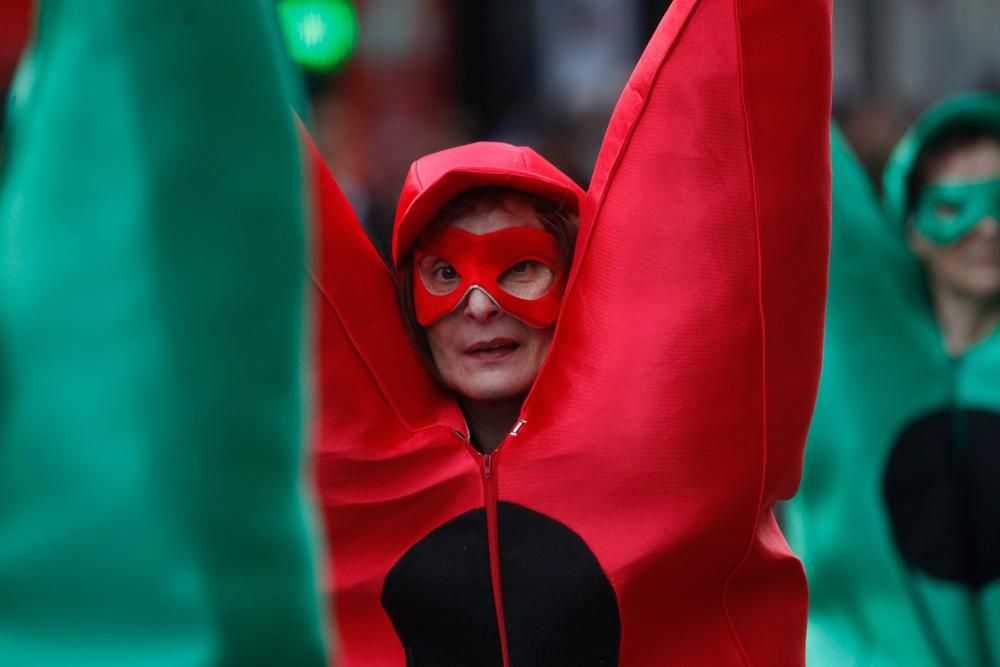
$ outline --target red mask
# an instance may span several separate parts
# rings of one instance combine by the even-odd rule
[[[565,273],[560,267],[558,242],[554,236],[542,230],[523,226],[477,235],[451,226],[424,245],[418,245],[414,250],[414,302],[418,321],[423,326],[429,326],[457,308],[472,289],[479,289],[488,295],[502,310],[535,328],[546,328],[555,322],[565,286]],[[434,257],[442,259],[455,273],[440,274],[442,264],[428,265],[423,260]],[[517,266],[529,262],[536,262],[542,266],[533,265]]]

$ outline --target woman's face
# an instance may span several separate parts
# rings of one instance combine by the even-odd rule
[[[972,230],[950,245],[935,244],[915,230],[911,232],[910,244],[916,254],[924,261],[931,279],[947,290],[976,300],[995,301],[1000,295],[1000,221],[993,216],[984,216]],[[943,155],[928,171],[928,185],[974,182],[1000,178],[1000,140],[986,139]]]
[[[471,289],[455,309],[425,328],[434,362],[443,381],[459,394],[474,400],[502,400],[525,394],[535,380],[552,341],[554,325],[543,328],[534,328],[502,310],[488,294],[480,289]],[[498,207],[468,214],[455,220],[451,225],[467,233],[480,236],[516,227],[543,228],[531,204],[516,198],[508,198]],[[516,263],[506,270],[498,280],[500,288],[522,298],[534,298],[545,293],[555,280],[555,273],[540,262],[529,260]],[[418,265],[419,277],[432,293],[442,293],[458,285],[462,278],[444,258],[427,255]]]

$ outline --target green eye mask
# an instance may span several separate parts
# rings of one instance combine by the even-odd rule
[[[1000,178],[971,183],[933,185],[925,188],[920,195],[915,212],[916,229],[932,241],[939,244],[951,244],[969,232],[984,218],[990,216],[1000,222]]]

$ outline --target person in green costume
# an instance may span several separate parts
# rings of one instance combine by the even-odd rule
[[[824,367],[800,492],[786,508],[786,535],[805,563],[810,584],[810,616],[806,658],[810,665],[984,667],[1000,664],[1000,275],[1000,95],[978,93],[949,98],[923,114],[896,148],[884,175],[884,202],[880,206],[872,184],[835,127],[833,133],[834,220]]]
[[[260,665],[320,667],[326,663],[314,550],[302,476],[303,425],[304,191],[289,85],[270,0],[45,0],[38,5],[37,30],[13,86],[0,178],[0,660],[2,667],[243,667]]]

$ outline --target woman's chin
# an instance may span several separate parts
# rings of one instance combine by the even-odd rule
[[[465,377],[462,382],[451,385],[454,390],[466,399],[477,401],[501,401],[523,396],[531,386],[531,379],[526,380],[520,377],[512,377],[508,374],[495,372],[479,374],[479,377]]]

